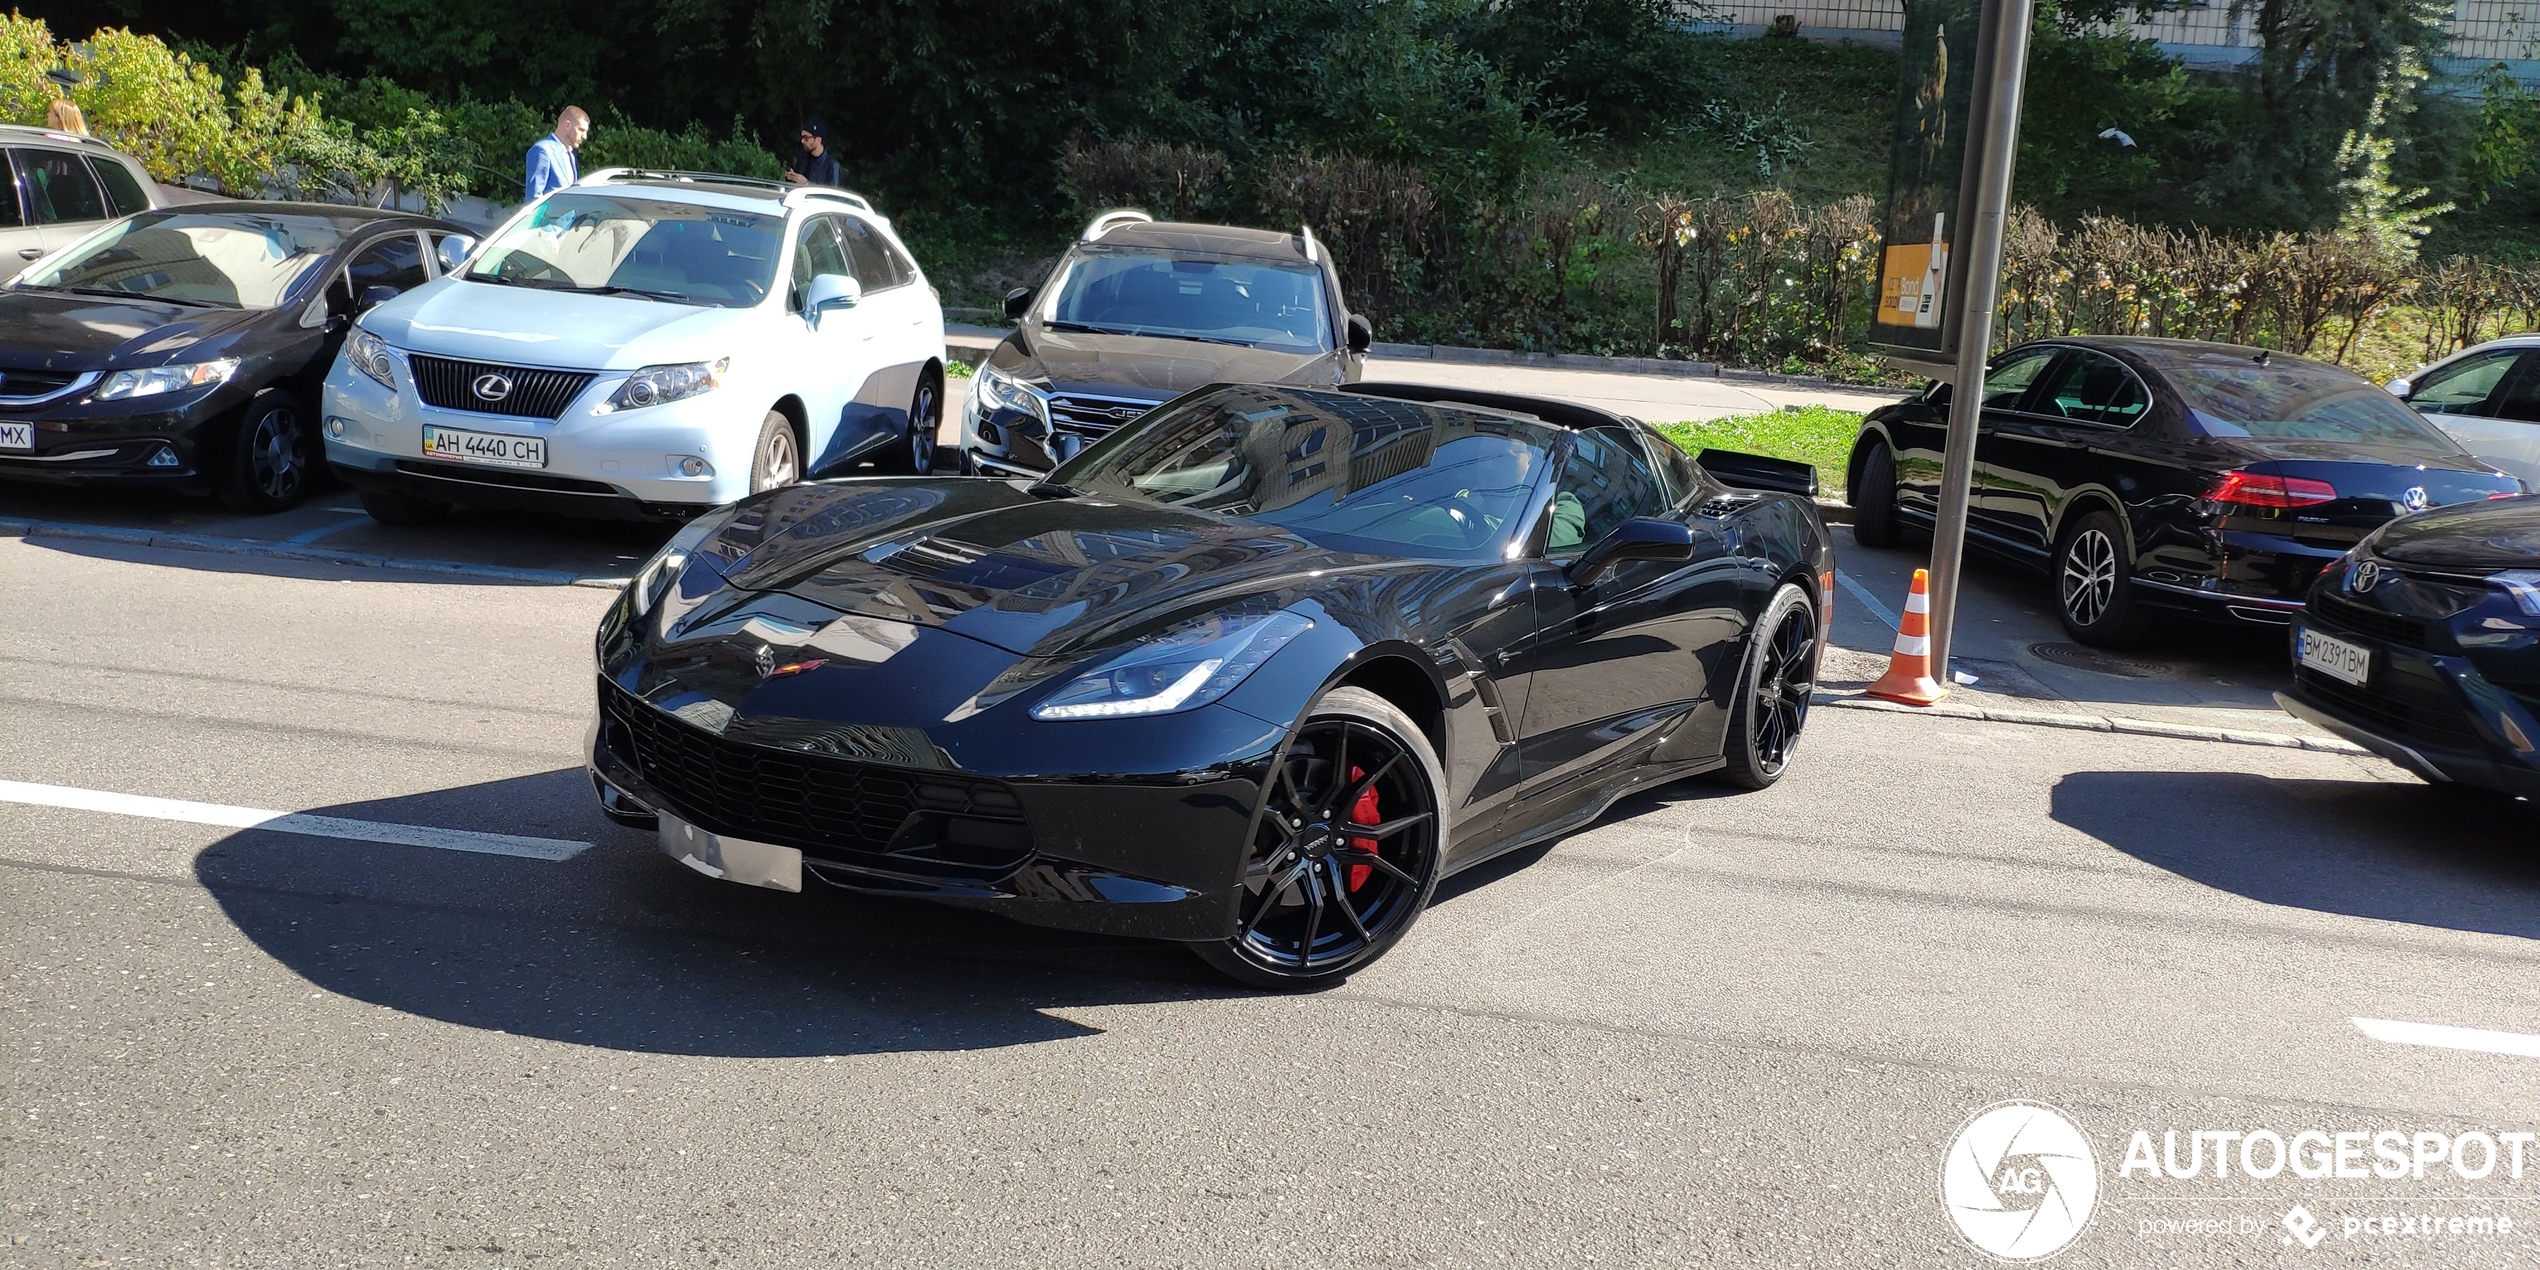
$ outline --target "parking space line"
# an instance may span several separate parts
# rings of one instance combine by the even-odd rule
[[[2351,1021],[2368,1036],[2389,1043],[2464,1050],[2515,1056],[2540,1057],[2540,1035],[2411,1022],[2352,1017]]]
[[[369,518],[363,513],[336,523],[322,526],[285,538],[283,542],[288,545],[306,545],[366,522]]]
[[[245,829],[250,828],[305,835],[561,862],[589,848],[592,843],[275,811],[49,785],[0,780],[0,801]]]
[[[1865,587],[1846,573],[1838,569],[1836,575],[1839,584],[1861,602],[1868,611],[1891,629],[1900,627],[1900,619],[1896,613],[1884,605]]]

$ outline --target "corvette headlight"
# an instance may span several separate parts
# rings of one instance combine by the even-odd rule
[[[998,410],[1009,410],[1030,415],[1046,427],[1050,421],[1047,399],[1044,395],[1019,379],[988,366],[981,366],[971,383],[977,418],[984,418]]]
[[[728,518],[712,513],[693,519],[676,534],[637,571],[628,587],[629,612],[632,617],[642,617],[659,603],[678,579],[690,556]]]
[[[1221,612],[1174,626],[1077,676],[1030,710],[1032,717],[1045,721],[1155,715],[1195,708],[1224,696],[1285,644],[1312,627],[1312,620],[1286,611],[1267,613]]]
[[[345,359],[355,369],[383,386],[394,389],[393,366],[388,345],[383,339],[357,326],[349,336],[344,347]]]
[[[636,409],[690,398],[710,391],[719,386],[729,364],[729,357],[713,361],[645,367],[634,372],[600,408],[599,413]]]
[[[98,400],[115,400],[136,398],[220,385],[231,378],[241,364],[237,357],[209,361],[177,364],[145,369],[115,371],[108,375],[92,396]]]

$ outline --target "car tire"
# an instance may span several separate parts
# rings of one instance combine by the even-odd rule
[[[942,384],[932,372],[922,374],[910,404],[908,432],[887,450],[880,465],[884,470],[926,475],[934,472],[938,449],[937,439],[942,422]]]
[[[802,479],[803,465],[799,440],[790,418],[782,412],[771,410],[765,415],[753,452],[750,492],[754,494],[796,483]]]
[[[392,491],[363,490],[359,496],[362,507],[369,517],[384,525],[407,527],[423,526],[437,523],[447,518],[454,509],[450,504]]]
[[[226,508],[244,514],[270,514],[294,507],[308,494],[317,479],[317,434],[309,422],[309,411],[296,395],[284,389],[270,388],[258,393],[241,409],[214,474],[214,493]]]
[[[1417,724],[1388,701],[1361,688],[1332,688],[1315,703],[1281,750],[1264,794],[1238,886],[1234,930],[1227,938],[1191,945],[1199,956],[1222,974],[1254,987],[1301,991],[1331,986],[1383,955],[1404,936],[1432,896],[1447,838],[1445,779],[1435,752]]]
[[[2054,554],[2052,574],[2059,615],[2067,632],[2076,640],[2091,647],[2123,647],[2140,641],[2149,628],[2152,615],[2137,601],[2133,589],[2131,544],[2121,522],[2109,511],[2089,511],[2065,531]]]
[[[1892,453],[1884,441],[1873,435],[1864,440],[1865,453],[1853,486],[1847,490],[1847,501],[1854,510],[1853,536],[1857,544],[1866,548],[1883,549],[1896,547],[1901,539],[1896,513],[1897,476]]]
[[[1722,783],[1758,791],[1776,782],[1786,770],[1799,741],[1812,701],[1822,646],[1816,608],[1802,588],[1786,583],[1773,595],[1756,622],[1739,672],[1723,753],[1725,764],[1714,773]]]

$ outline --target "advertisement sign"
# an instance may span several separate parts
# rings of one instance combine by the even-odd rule
[[[1976,0],[1919,0],[1906,6],[1897,112],[1892,147],[1879,302],[1873,325],[1873,341],[1910,361],[1948,357],[1951,232],[1956,223],[1976,61],[1979,6]]]

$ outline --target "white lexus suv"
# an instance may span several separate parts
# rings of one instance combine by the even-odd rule
[[[441,278],[365,310],[324,383],[322,416],[328,458],[378,521],[426,524],[458,504],[521,507],[587,516],[680,518],[764,489],[874,461],[886,471],[931,471],[947,357],[938,298],[887,221],[857,194],[727,176],[611,169],[594,173],[525,207],[446,270]]]

